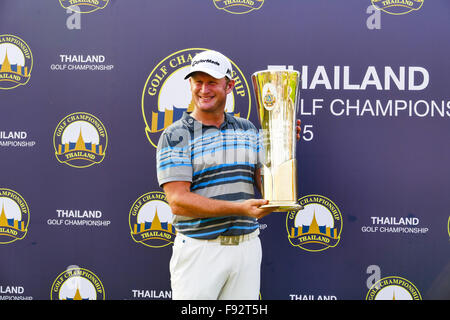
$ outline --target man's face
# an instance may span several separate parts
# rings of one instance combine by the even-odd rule
[[[189,78],[192,98],[196,108],[201,112],[213,113],[220,112],[224,112],[227,94],[232,91],[234,84],[234,80],[227,81],[225,77],[221,79],[217,79],[203,72],[196,72]]]

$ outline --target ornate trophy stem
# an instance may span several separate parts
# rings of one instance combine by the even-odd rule
[[[259,118],[262,129],[262,143],[264,150],[264,156],[262,172],[262,191],[264,199],[270,200],[267,206],[278,207],[275,211],[282,212],[303,209],[301,205],[297,203],[297,174],[296,151],[296,115],[298,107],[298,97],[300,77],[300,73],[291,67],[279,66],[273,67],[269,66],[267,70],[255,72],[252,76],[252,81],[256,99]]]

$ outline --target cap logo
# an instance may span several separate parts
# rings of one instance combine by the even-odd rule
[[[214,64],[218,66],[220,66],[220,63],[216,61],[210,60],[212,59],[200,59],[202,60],[193,61],[192,63],[192,67],[200,63],[210,63]]]

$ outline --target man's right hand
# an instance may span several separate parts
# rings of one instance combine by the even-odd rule
[[[269,203],[269,201],[264,199],[249,199],[243,202],[243,208],[247,216],[253,217],[258,219],[262,218],[277,209],[277,207],[272,207],[262,208],[260,207]]]

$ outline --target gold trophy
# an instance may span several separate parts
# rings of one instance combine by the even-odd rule
[[[255,72],[252,76],[252,80],[262,132],[262,143],[264,150],[263,166],[261,171],[262,177],[262,195],[264,199],[269,200],[269,204],[264,206],[277,207],[276,211],[281,212],[299,210],[304,208],[297,202],[297,174],[296,151],[296,115],[298,107],[300,73],[289,66],[269,66],[267,70]]]

